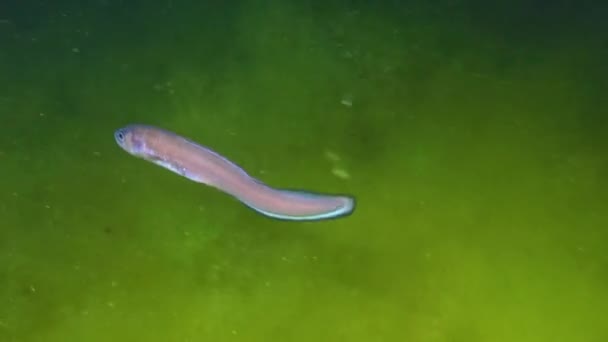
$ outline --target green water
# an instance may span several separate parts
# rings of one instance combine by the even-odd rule
[[[166,1],[158,2],[104,0],[87,2],[55,1],[53,5],[25,2],[0,8],[0,341],[520,341],[608,341],[608,153],[608,89],[606,5],[514,1],[497,3],[451,1],[374,4],[370,2],[238,1],[226,6],[219,1]],[[263,217],[218,191],[196,184],[124,153],[113,141],[113,129],[135,122],[153,124],[181,133],[224,154],[264,181],[279,187],[354,194],[358,200],[357,212],[347,218],[315,223],[280,222]]]

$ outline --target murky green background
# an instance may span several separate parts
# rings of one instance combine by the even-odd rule
[[[0,10],[0,341],[604,341],[608,340],[608,112],[606,4],[507,0],[503,2],[447,1],[432,2],[294,1],[141,1],[7,1]],[[113,130],[133,121],[157,125],[190,137],[226,155],[263,180],[279,187],[351,193],[358,197],[358,211],[346,219],[312,223],[281,222],[264,218],[227,196],[129,156],[114,144]]]

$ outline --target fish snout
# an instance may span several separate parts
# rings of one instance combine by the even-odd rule
[[[114,136],[116,143],[122,147],[123,146],[124,146],[126,139],[126,132],[123,130],[125,129],[119,129],[114,132]]]

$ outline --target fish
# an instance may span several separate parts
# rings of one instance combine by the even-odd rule
[[[207,147],[200,145],[189,138],[181,136],[168,130],[145,124],[131,124],[115,130],[114,137],[117,144],[128,153],[138,158],[151,162],[188,179],[214,188],[235,198],[246,206],[267,217],[290,221],[317,221],[344,217],[354,213],[356,201],[353,195],[319,193],[315,192],[275,188],[250,175],[242,168],[225,157]]]

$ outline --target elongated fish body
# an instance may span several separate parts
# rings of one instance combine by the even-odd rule
[[[115,131],[114,137],[119,146],[132,155],[147,160],[174,172],[195,182],[205,184],[231,195],[256,211],[269,217],[286,220],[303,221],[320,220],[340,217],[352,213],[356,205],[353,196],[321,194],[309,192],[285,190],[273,188],[254,178],[237,165],[215,152],[188,139],[166,130],[146,125],[129,125]]]

